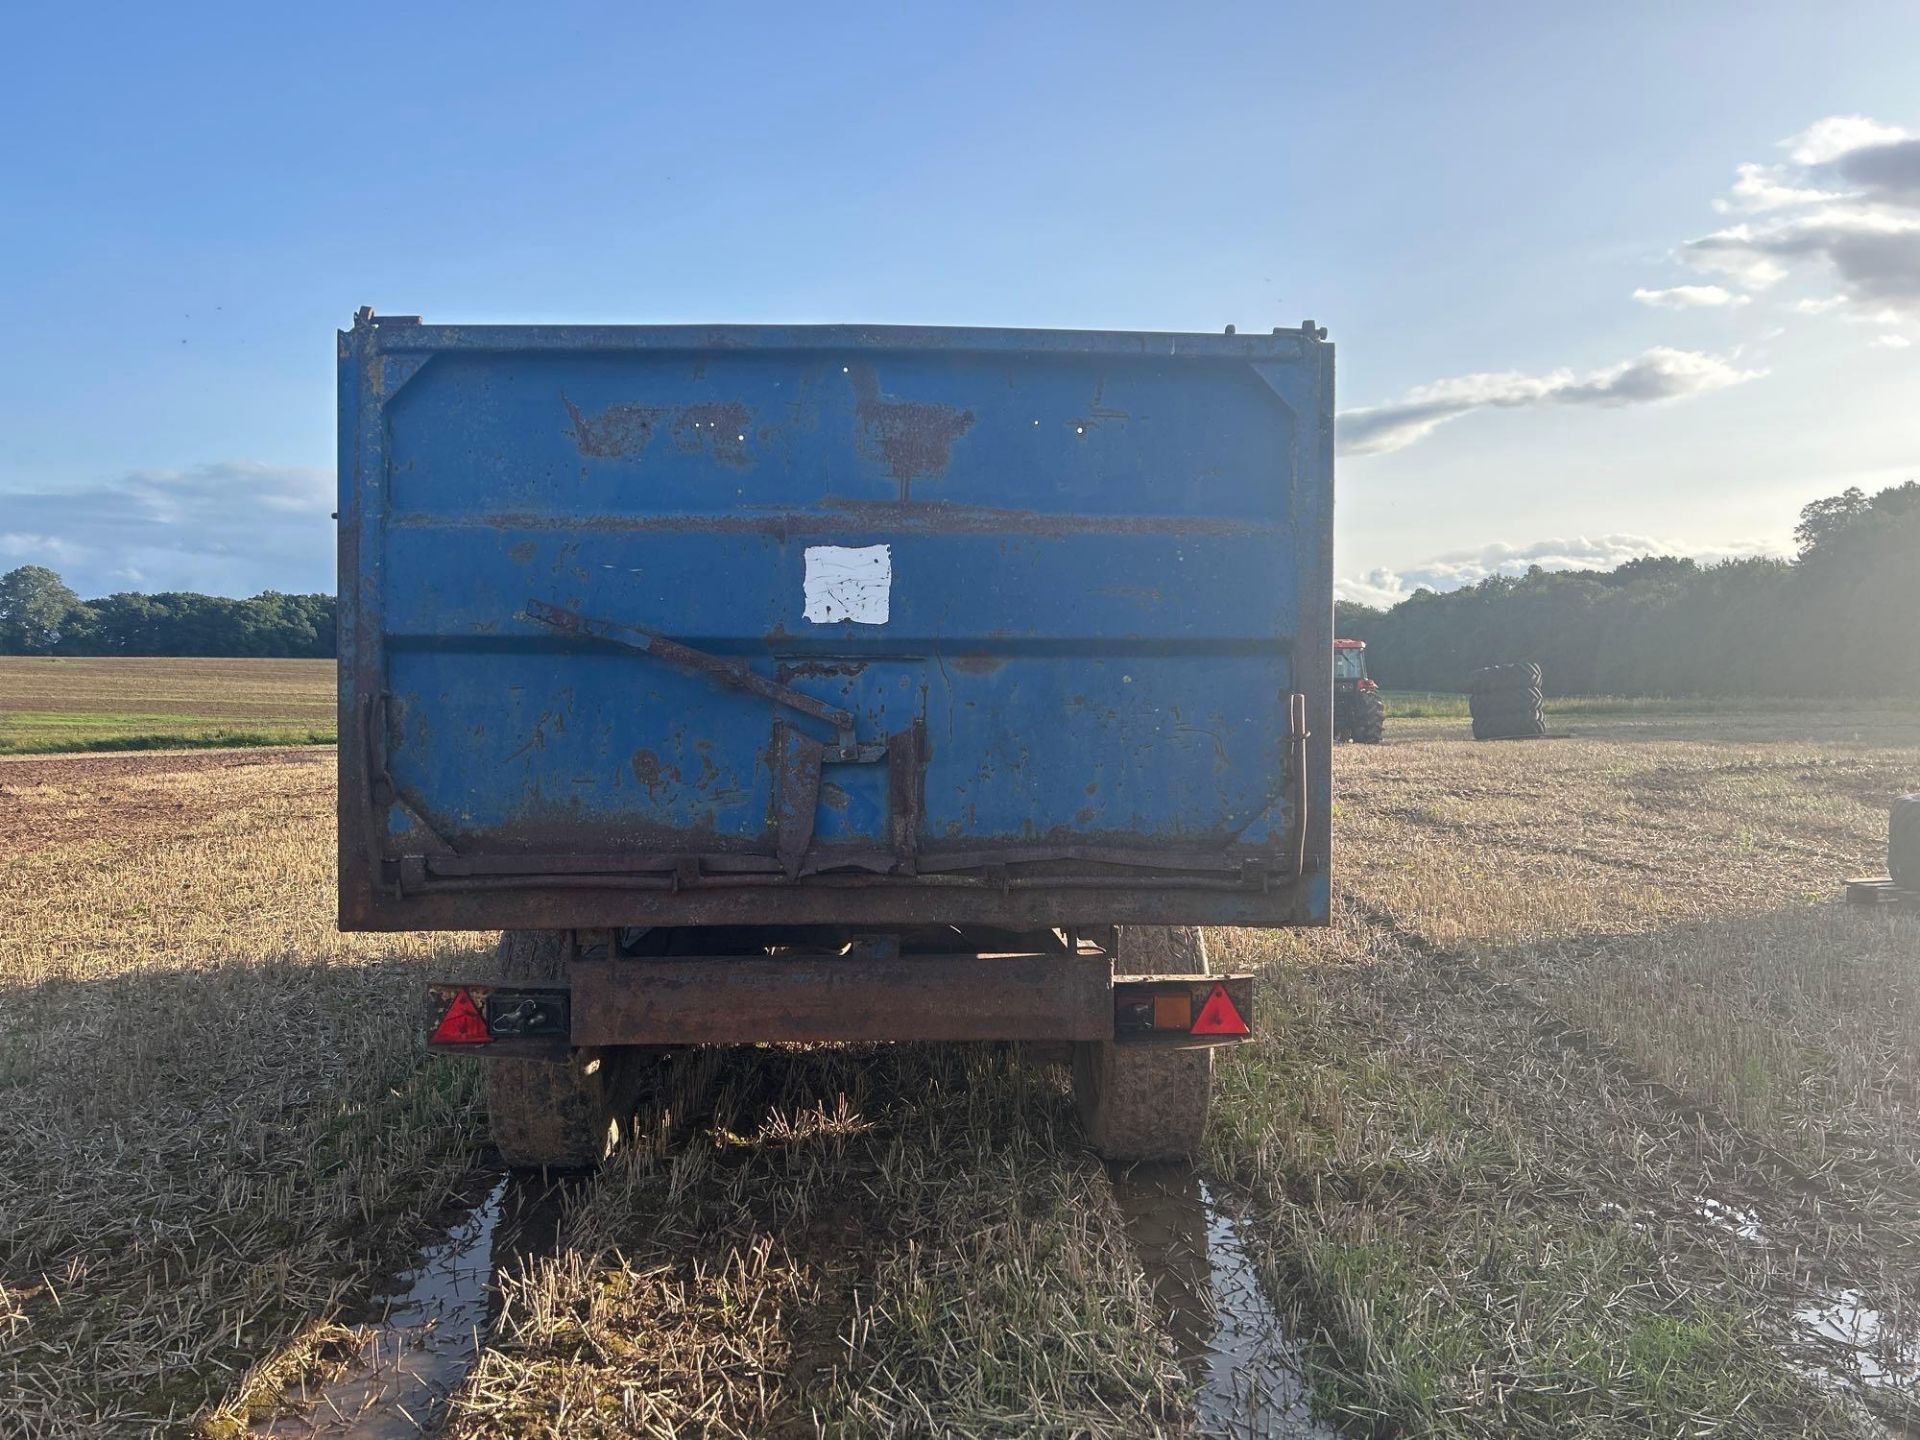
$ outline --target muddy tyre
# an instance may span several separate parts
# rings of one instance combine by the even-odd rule
[[[1201,1046],[1163,1046],[1094,1041],[1074,1046],[1074,1092],[1085,1136],[1104,1159],[1124,1163],[1181,1159],[1199,1150],[1209,1110],[1212,1078],[1212,1048]],[[1202,932],[1193,927],[1120,927],[1117,971],[1129,974],[1196,974],[1209,972]]]
[[[1890,818],[1888,849],[1888,872],[1895,885],[1903,889],[1920,890],[1920,792],[1893,800]]]
[[[506,1166],[518,1169],[587,1169],[602,1163],[613,1145],[616,1122],[615,1053],[576,1048],[565,1062],[500,1059],[484,1061],[485,1085],[492,1138]],[[509,931],[502,934],[497,953],[496,976],[502,984],[540,985],[566,982],[566,934],[562,931]]]
[[[1366,744],[1379,744],[1383,742],[1386,711],[1384,700],[1377,690],[1362,690],[1355,697],[1353,723],[1350,739],[1355,743]]]

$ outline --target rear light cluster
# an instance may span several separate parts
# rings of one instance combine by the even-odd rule
[[[503,1041],[564,1041],[570,1034],[570,1008],[565,991],[514,990],[475,985],[429,987],[435,1002],[444,1007],[428,1041],[431,1046],[481,1046]]]
[[[1224,985],[1216,982],[1209,987],[1158,982],[1149,988],[1124,986],[1116,994],[1115,1025],[1116,1036],[1182,1034],[1199,1037],[1240,1037],[1250,1035],[1250,1026]]]

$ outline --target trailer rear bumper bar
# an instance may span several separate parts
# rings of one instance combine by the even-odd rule
[[[569,965],[569,986],[526,989],[479,984],[430,986],[442,1027],[430,1044],[436,1051],[485,1057],[562,1058],[571,1047],[717,1045],[786,1042],[1099,1041],[1193,1045],[1229,1044],[1249,1037],[1253,1016],[1251,975],[1114,975],[1110,956],[1083,953],[1042,956],[921,955],[889,957],[701,957],[693,959],[581,958]],[[464,993],[483,1022],[454,1039],[446,1021]]]

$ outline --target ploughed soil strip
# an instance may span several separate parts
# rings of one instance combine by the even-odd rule
[[[330,801],[333,783],[333,749],[308,747],[271,750],[156,752],[55,757],[0,757],[0,860],[58,845],[97,841],[116,842],[185,835],[215,822],[214,791],[204,783],[210,773],[267,768],[275,785],[311,799],[317,808]]]

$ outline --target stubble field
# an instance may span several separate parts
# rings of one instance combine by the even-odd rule
[[[1888,797],[1920,786],[1920,711],[1643,710],[1573,717],[1562,740],[1473,745],[1456,718],[1390,720],[1388,745],[1336,755],[1337,924],[1322,933],[1212,935],[1219,959],[1260,969],[1262,1036],[1223,1062],[1209,1148],[1191,1173],[1113,1174],[1083,1149],[1062,1076],[995,1048],[728,1053],[681,1067],[639,1144],[595,1179],[548,1191],[490,1170],[474,1074],[422,1054],[416,997],[424,981],[481,966],[493,936],[341,937],[332,930],[331,754],[324,750],[0,760],[0,1412],[8,1434],[444,1433],[450,1436],[936,1434],[1824,1435],[1909,1433],[1920,1369],[1912,1343],[1920,1270],[1920,916],[1838,904],[1839,880],[1878,867]]]

